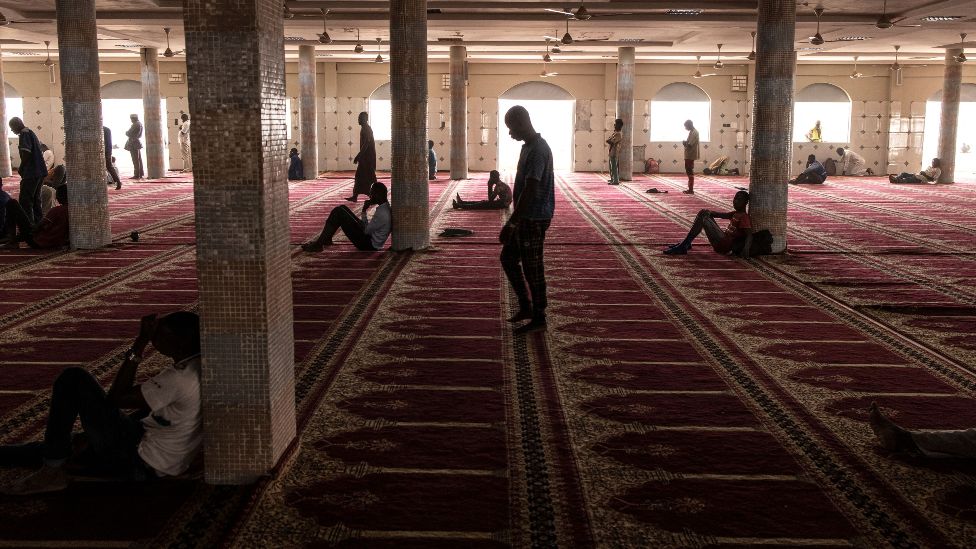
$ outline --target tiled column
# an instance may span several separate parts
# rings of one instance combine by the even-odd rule
[[[794,78],[796,59],[794,44],[796,6],[794,0],[759,0],[756,69],[754,92],[753,125],[750,177],[750,213],[756,230],[768,229],[773,235],[772,252],[780,253],[786,250],[787,198],[792,142],[792,122]]]
[[[941,174],[937,183],[954,183],[954,172],[956,153],[956,147],[962,76],[962,64],[954,59],[964,51],[960,49],[948,49],[946,53],[941,110],[940,133],[938,154],[941,162]],[[930,159],[923,159],[923,165],[927,166]]]
[[[464,67],[466,56],[466,46],[451,46],[450,50],[451,138],[451,151],[450,162],[451,179],[458,180],[468,178],[467,144],[467,97]]]
[[[81,249],[93,249],[109,244],[111,237],[107,188],[105,182],[105,166],[97,35],[95,9],[95,0],[56,0],[56,8],[65,138],[65,165],[71,167],[67,172],[68,198],[71,221],[69,225],[71,247]]]
[[[318,160],[317,120],[316,97],[316,72],[315,49],[313,45],[300,45],[299,50],[299,123],[301,151],[301,155],[305,176],[310,179],[317,177],[319,171]]]
[[[189,108],[193,115],[193,159],[199,299],[201,316],[202,378],[206,481],[219,484],[247,483],[270,471],[295,436],[294,353],[288,195],[286,176],[286,106],[283,25],[280,0],[184,0],[183,11],[186,39]]]
[[[147,177],[152,180],[165,177],[165,166],[163,132],[159,78],[158,53],[157,48],[141,48],[140,52],[141,60],[141,75],[144,116],[144,129],[146,141],[145,149],[147,162]]]
[[[392,125],[391,185],[393,216],[392,246],[394,250],[423,249],[429,245],[429,220],[426,123],[428,91],[427,86],[427,36],[426,0],[390,0],[390,38]]]
[[[8,177],[12,175],[10,160],[9,141],[5,132],[8,126],[8,120],[5,109],[5,97],[2,54],[2,48],[0,48],[0,122],[2,122],[2,127],[0,127],[0,134],[3,138],[0,144],[0,177]]]
[[[634,97],[635,63],[635,47],[619,47],[618,52],[617,79],[616,112],[617,117],[623,120],[624,125],[622,133],[623,138],[619,146],[618,166],[620,179],[624,181],[631,181],[633,172]]]

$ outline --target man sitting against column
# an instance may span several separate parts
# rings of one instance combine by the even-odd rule
[[[153,313],[142,318],[139,333],[128,352],[108,392],[104,391],[97,379],[84,369],[75,367],[65,369],[54,382],[44,441],[0,448],[0,464],[21,466],[42,463],[40,470],[4,488],[4,493],[20,495],[59,491],[68,486],[68,466],[77,466],[88,472],[131,480],[144,480],[160,476],[176,476],[185,472],[193,462],[202,443],[202,426],[200,376],[200,337],[199,318],[195,313],[180,311],[159,318]],[[172,359],[172,363],[143,384],[135,384],[137,368],[149,343],[162,355]],[[77,419],[81,421],[83,435],[72,437],[72,431]],[[121,410],[135,410],[131,415]]]
[[[69,215],[67,203],[67,185],[61,184],[55,192],[56,198],[60,205],[50,209],[38,224],[31,223],[27,214],[17,200],[11,198],[5,203],[6,231],[6,240],[4,247],[8,249],[20,249],[20,242],[26,242],[31,248],[40,249],[51,249],[60,248],[68,245],[69,237]]]
[[[623,138],[622,131],[624,124],[623,120],[618,118],[614,123],[614,131],[606,141],[609,146],[608,154],[610,177],[608,184],[613,185],[619,185],[619,148]]]
[[[976,429],[952,430],[908,430],[896,424],[882,413],[875,402],[869,409],[870,425],[881,446],[891,452],[901,452],[929,458],[951,458],[976,459]]]
[[[518,299],[519,310],[508,322],[531,321],[513,330],[516,335],[547,329],[546,310],[547,302],[543,252],[546,232],[551,223],[555,204],[553,158],[549,145],[533,127],[528,111],[523,106],[517,105],[509,109],[504,119],[511,137],[518,141],[524,141],[517,167],[513,192],[515,203],[514,211],[499,234],[499,240],[503,246],[500,257],[501,263],[511,286]]]
[[[839,169],[840,175],[853,176],[857,177],[871,175],[871,170],[867,167],[865,159],[860,155],[853,151],[839,146],[836,151],[841,158],[839,164]]]
[[[694,126],[692,120],[686,120],[684,124],[685,129],[689,132],[687,139],[682,142],[684,149],[685,170],[688,178],[688,189],[682,192],[686,194],[694,194],[694,162],[700,158],[699,137],[699,132]]]
[[[107,127],[103,125],[104,155],[107,173],[112,181],[116,186],[116,190],[121,190],[122,184],[119,175],[114,163],[114,159],[112,155],[113,145],[111,130]]]
[[[20,185],[19,201],[32,223],[39,223],[43,216],[41,197],[41,185],[47,171],[40,142],[35,133],[24,125],[23,121],[17,117],[12,117],[9,122],[9,126],[14,133],[19,136],[18,147],[20,162],[17,171],[21,178]]]
[[[742,246],[739,255],[744,258],[749,258],[752,242],[753,230],[750,217],[746,210],[750,196],[747,191],[738,191],[733,198],[733,212],[717,212],[704,209],[700,210],[687,236],[682,242],[665,249],[663,253],[667,255],[685,255],[692,247],[692,242],[700,233],[704,231],[715,252],[725,255]],[[723,231],[719,226],[715,219],[729,219],[729,226]]]
[[[496,170],[491,170],[488,182],[488,196],[487,200],[481,201],[466,201],[462,199],[458,193],[452,204],[454,209],[479,210],[507,209],[513,201],[513,197],[511,189],[508,185],[501,181],[499,172]]]
[[[894,183],[906,183],[911,184],[932,183],[937,182],[941,174],[941,162],[939,158],[934,158],[928,168],[914,174],[906,172],[903,172],[897,176],[893,175],[889,175],[889,182]]]
[[[788,182],[791,184],[823,184],[827,177],[827,169],[817,160],[815,155],[809,154],[805,170],[794,179]]]
[[[143,146],[140,140],[143,133],[143,126],[139,120],[137,114],[131,114],[130,119],[132,123],[129,129],[126,131],[127,141],[124,148],[130,152],[134,172],[132,179],[141,179],[145,177],[141,152]]]
[[[382,183],[377,182],[371,187],[369,199],[364,203],[360,219],[355,215],[349,207],[342,205],[333,209],[326,221],[323,230],[315,240],[302,244],[302,249],[307,252],[319,252],[326,246],[333,245],[332,238],[340,229],[359,251],[375,251],[381,249],[390,235],[392,227],[392,217],[387,195],[387,187]],[[368,207],[376,206],[372,219],[367,218]]]

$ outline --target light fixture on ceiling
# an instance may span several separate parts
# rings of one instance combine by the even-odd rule
[[[0,26],[5,26],[9,25],[9,21],[1,11],[0,13]]]
[[[331,44],[332,40],[327,31],[327,15],[330,10],[328,9],[320,9],[322,14],[323,24],[323,32],[317,36],[319,36],[318,41],[323,44]]]
[[[552,47],[551,52],[553,54],[560,54],[562,51],[558,43]]]
[[[691,76],[696,79],[713,76],[717,73],[702,74],[700,70],[701,66],[700,62],[701,60],[701,56],[696,56],[696,72]]]
[[[944,22],[955,21],[963,18],[963,16],[953,16],[936,15],[932,16],[928,16],[920,18],[921,21],[930,22]]]
[[[817,19],[817,24],[816,31],[815,35],[809,38],[809,43],[816,46],[822,45],[825,41],[822,36],[820,32],[820,28],[821,18],[825,8],[820,7],[816,7],[814,11]]]
[[[358,54],[364,52],[364,47],[361,42],[360,35],[360,29],[356,28],[357,36],[357,44],[355,45],[354,52]]]
[[[381,43],[382,39],[381,37],[377,37],[376,39],[377,47],[378,54],[374,60],[374,62],[378,63],[382,63],[385,61],[384,60],[380,52]]]
[[[573,38],[569,31],[569,19],[567,19],[566,24],[566,32],[560,41],[565,45],[569,45],[573,43]]]
[[[548,63],[552,61],[552,59],[549,52],[550,43],[550,39],[546,38],[546,52],[543,56],[543,62]]]
[[[853,58],[854,62],[854,68],[853,72],[849,75],[849,78],[854,79],[858,79],[864,76],[864,75],[857,70],[857,66],[859,57],[858,56],[854,56]]]
[[[756,53],[755,49],[757,32],[752,30],[751,34],[752,40],[752,49],[747,58],[750,61],[754,61],[756,58]]]
[[[721,59],[721,51],[723,44],[717,44],[718,53],[716,62],[713,65],[713,69],[720,70],[724,68],[724,64]]]
[[[963,63],[967,62],[967,58],[965,54],[964,47],[959,55],[954,56],[954,60],[958,63]],[[967,33],[960,33],[961,43],[962,44],[966,42]]]

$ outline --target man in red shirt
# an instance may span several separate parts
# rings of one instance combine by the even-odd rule
[[[746,210],[749,200],[749,193],[745,191],[738,191],[733,198],[734,211],[725,213],[712,211],[704,209],[699,212],[686,238],[680,243],[668,247],[663,253],[667,255],[685,255],[692,247],[692,242],[703,230],[715,252],[725,255],[730,253],[739,241],[744,242],[740,256],[748,259],[751,245],[753,230],[750,217]],[[729,226],[723,231],[719,226],[715,219],[729,219]]]
[[[36,226],[32,226],[26,213],[17,200],[11,198],[6,204],[7,230],[7,241],[4,247],[10,249],[19,249],[22,241],[27,243],[32,248],[45,249],[62,247],[68,244],[69,226],[69,217],[67,205],[67,186],[62,184],[56,189],[56,196],[59,206],[52,208]]]

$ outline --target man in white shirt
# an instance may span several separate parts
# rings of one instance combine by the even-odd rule
[[[59,491],[67,487],[69,478],[66,469],[68,462],[99,473],[132,480],[141,480],[166,475],[175,476],[184,473],[195,459],[202,442],[202,422],[200,388],[200,343],[199,318],[195,313],[179,311],[157,319],[155,314],[143,317],[140,331],[107,394],[90,373],[80,367],[68,368],[59,375],[53,386],[50,411],[43,442],[0,447],[0,463],[18,465],[43,462],[40,470],[2,489],[5,494],[22,495]],[[159,353],[172,359],[174,363],[143,384],[135,384],[136,371],[146,347],[150,342]],[[81,437],[72,437],[73,424],[80,418],[84,433]],[[124,413],[123,409],[137,410],[132,415]]]
[[[181,148],[183,167],[181,172],[186,172],[191,171],[191,159],[190,148],[191,144],[190,133],[190,120],[188,114],[182,113],[180,117],[181,121],[178,138]]]
[[[392,224],[391,210],[387,197],[387,187],[382,183],[377,182],[373,184],[370,190],[370,198],[364,203],[360,219],[355,215],[349,207],[342,205],[333,209],[325,223],[323,230],[315,240],[302,244],[302,249],[308,252],[319,252],[326,246],[332,245],[332,238],[340,229],[359,251],[375,251],[381,249],[390,235]],[[372,219],[367,218],[367,209],[372,206],[376,206]]]
[[[840,171],[839,175],[854,176],[863,176],[870,175],[865,159],[861,156],[853,151],[841,147],[837,147],[836,152],[841,158],[839,162]]]
[[[892,183],[908,183],[912,184],[929,183],[933,183],[937,182],[941,174],[941,162],[939,158],[934,158],[929,167],[916,173],[903,172],[897,176],[889,174],[889,181]]]

